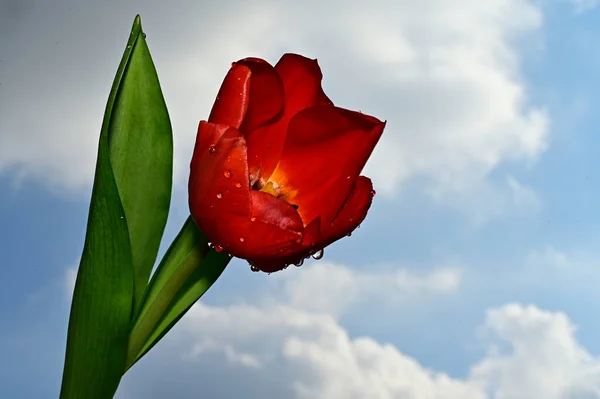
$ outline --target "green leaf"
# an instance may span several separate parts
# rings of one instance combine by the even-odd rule
[[[130,59],[126,68],[126,78],[121,83],[109,127],[111,162],[124,209],[126,214],[130,238],[134,271],[134,312],[146,289],[150,275],[156,259],[169,212],[172,183],[173,157],[173,143],[171,126],[166,106],[151,56],[144,35],[140,30]]]
[[[169,119],[156,74],[141,27],[140,17],[136,16],[128,43],[116,75],[107,104],[100,136],[96,169],[84,246],[74,290],[69,323],[67,344],[60,399],[100,399],[111,398],[117,390],[125,365],[135,294],[145,289],[150,271],[154,262],[166,221],[170,199],[172,166],[172,139]]]
[[[126,369],[128,369],[155,345],[211,286],[218,278],[224,270],[231,258],[228,254],[209,250],[207,239],[197,227],[193,220],[189,217],[164,257],[153,276],[143,301],[142,306],[131,333],[128,352]]]

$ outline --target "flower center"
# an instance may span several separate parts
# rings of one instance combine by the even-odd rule
[[[262,191],[271,195],[277,198],[288,202],[285,194],[281,193],[281,186],[276,182],[269,180],[265,182],[263,179],[257,179],[251,186],[252,190]],[[295,209],[300,208],[295,204],[291,204]]]

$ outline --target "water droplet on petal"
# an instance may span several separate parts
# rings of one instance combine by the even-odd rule
[[[221,200],[223,198],[223,194],[219,192],[219,194],[218,192],[216,196],[217,198],[217,199]]]
[[[348,219],[349,222],[352,222],[353,220],[352,216],[351,218],[350,216]]]
[[[211,154],[215,152],[216,151],[216,147],[213,145],[212,144],[209,148],[209,153],[211,153]]]
[[[252,216],[250,219],[251,222],[255,222],[256,221],[256,217]]]
[[[241,188],[242,187],[241,182],[240,184],[239,182],[235,184],[236,188]]]
[[[353,234],[352,233],[351,231],[347,233],[346,236],[349,237]]]
[[[376,191],[374,190],[375,189],[371,190],[371,195],[374,196],[376,195]]]
[[[301,259],[293,264],[297,267],[298,267],[302,266],[304,262],[304,259]]]
[[[255,265],[251,263],[250,264],[250,270],[253,272],[258,272],[260,269]]]
[[[239,240],[242,244],[243,243],[245,242],[245,237],[240,237]]]
[[[347,180],[351,179],[351,176],[348,175],[346,178]]]
[[[223,173],[224,177],[228,179],[231,178],[232,174],[231,171],[227,170],[226,169]]]
[[[324,255],[324,249],[321,249],[313,255],[312,256],[313,259],[318,260],[322,259]]]
[[[223,252],[224,248],[220,245],[215,245],[214,249],[215,249],[216,252]]]

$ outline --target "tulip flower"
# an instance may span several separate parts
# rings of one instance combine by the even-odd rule
[[[385,123],[372,116],[334,106],[321,87],[322,74],[318,62],[295,54],[285,54],[274,67],[262,59],[248,58],[233,63],[222,84],[208,120],[200,122],[192,160],[189,184],[189,204],[192,217],[217,250],[248,260],[254,271],[275,272],[291,264],[300,265],[308,256],[321,257],[323,248],[348,235],[365,219],[375,193],[370,179],[359,175],[384,131]]]

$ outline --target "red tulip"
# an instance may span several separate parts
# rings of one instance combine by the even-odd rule
[[[317,61],[293,54],[285,54],[274,67],[262,59],[248,58],[233,63],[221,87],[208,120],[200,122],[191,167],[189,186],[189,202],[192,218],[217,249],[248,260],[254,269],[269,272],[281,270],[291,264],[299,265],[310,255],[322,256],[323,248],[349,234],[364,220],[375,193],[370,179],[359,175],[384,130],[385,123],[371,116],[336,107],[323,92],[321,85],[322,75]]]

